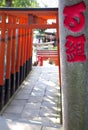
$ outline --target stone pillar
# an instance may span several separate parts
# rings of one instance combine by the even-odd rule
[[[88,85],[88,53],[88,39],[88,7],[87,9],[88,4],[88,0],[83,0],[85,1],[79,0],[59,0],[59,15],[60,39],[60,48],[61,72],[61,76],[62,94],[62,98],[63,118],[63,122],[64,130],[88,130]]]

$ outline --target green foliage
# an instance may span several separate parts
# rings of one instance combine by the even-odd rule
[[[10,4],[9,5],[11,5],[11,7],[39,7],[39,3],[38,5],[37,0],[9,0],[11,1],[5,0],[0,0],[0,7],[4,7],[7,6],[8,7],[8,1]]]
[[[45,29],[38,29],[39,33],[42,34],[45,32]]]
[[[12,5],[14,7],[38,7],[38,4],[36,0],[13,0]]]
[[[4,7],[5,5],[5,0],[0,0],[0,7]]]

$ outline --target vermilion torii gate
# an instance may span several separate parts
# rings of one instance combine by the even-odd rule
[[[19,86],[28,74],[32,68],[32,43],[33,33],[33,29],[41,29],[52,28],[56,28],[57,32],[56,38],[58,43],[59,41],[59,35],[58,16],[58,9],[56,8],[0,8],[0,110],[2,110],[3,106],[7,103],[10,98],[15,92],[19,87]],[[47,22],[48,19],[55,19],[56,21],[55,23],[49,24]],[[59,44],[58,46],[58,63],[59,61]]]

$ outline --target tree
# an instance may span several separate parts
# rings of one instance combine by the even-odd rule
[[[6,0],[5,3],[6,3],[6,7],[11,7],[12,5],[12,0]]]
[[[6,6],[5,5],[5,0],[0,0],[0,7]]]
[[[39,5],[36,0],[4,0],[0,1],[0,7],[39,7]]]
[[[38,29],[38,30],[40,34],[44,34],[45,33],[45,29]]]
[[[38,4],[36,0],[13,0],[12,5],[14,7],[38,7]]]

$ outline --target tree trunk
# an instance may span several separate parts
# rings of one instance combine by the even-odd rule
[[[11,7],[12,5],[12,0],[6,0],[6,7]]]

